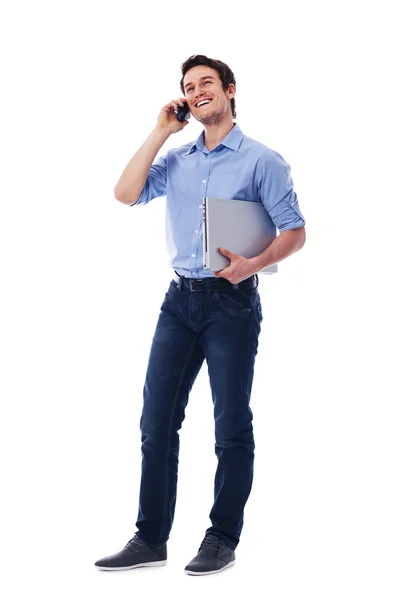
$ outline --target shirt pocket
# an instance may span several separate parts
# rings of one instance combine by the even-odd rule
[[[225,173],[218,174],[218,178],[216,182],[216,190],[218,197],[234,198],[238,186],[238,182],[239,178],[237,172],[223,172]]]

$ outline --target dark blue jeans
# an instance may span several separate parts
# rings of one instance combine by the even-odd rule
[[[214,489],[214,502],[210,515],[212,526],[205,532],[216,534],[234,548],[238,544],[243,524],[244,508],[251,490],[253,477],[254,444],[250,398],[262,319],[260,296],[257,288],[245,290],[230,288],[225,291],[213,291],[211,284],[218,285],[219,278],[209,278],[206,291],[189,291],[172,280],[163,301],[151,348],[144,388],[144,402],[140,424],[142,436],[142,470],[137,527],[137,535],[154,548],[163,545],[169,537],[174,517],[177,489],[179,442],[179,431],[183,421],[190,391],[205,359],[207,363],[214,408],[215,430],[215,450],[218,460]]]

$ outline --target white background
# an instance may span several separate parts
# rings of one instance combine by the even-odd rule
[[[2,71],[1,116],[1,454],[2,462],[1,585],[8,589],[4,597],[112,599],[151,597],[199,598],[209,597],[292,599],[399,599],[399,461],[398,310],[399,136],[395,2],[234,2],[146,3],[141,9],[133,2],[47,1],[31,2],[3,2],[0,15]],[[155,125],[161,106],[179,96],[180,65],[194,52],[225,61],[237,77],[237,121],[243,132],[279,152],[290,164],[300,206],[307,220],[307,242],[302,251],[281,263],[279,276],[259,278],[264,316],[252,396],[256,442],[255,477],[235,568],[204,579],[185,576],[182,569],[195,554],[209,522],[215,466],[211,394],[205,365],[193,388],[181,437],[181,458],[176,517],[169,544],[169,566],[108,574],[92,567],[96,559],[119,551],[135,531],[140,470],[140,411],[148,354],[161,303],[172,274],[165,245],[165,197],[143,207],[129,208],[114,200],[113,189],[120,173]],[[196,139],[203,128],[193,118],[184,131],[169,138],[162,151]]]

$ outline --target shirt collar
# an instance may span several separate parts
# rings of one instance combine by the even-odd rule
[[[238,124],[235,122],[234,126],[220,143],[219,145],[222,145],[231,149],[237,152],[240,146],[243,139],[243,134]],[[204,143],[204,129],[194,143],[190,145],[189,149],[183,155],[189,155],[196,149],[199,151],[204,151],[209,152]]]

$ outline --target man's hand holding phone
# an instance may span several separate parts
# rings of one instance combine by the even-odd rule
[[[182,111],[182,109],[186,109],[187,104],[185,98],[180,98],[170,102],[162,108],[157,121],[157,127],[165,131],[169,135],[182,130],[189,122],[187,119],[188,115],[181,123],[178,119],[178,115],[181,118],[182,113],[186,112],[186,110]]]

